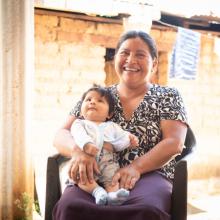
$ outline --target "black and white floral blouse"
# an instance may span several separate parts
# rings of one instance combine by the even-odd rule
[[[130,120],[128,121],[124,118],[122,106],[117,91],[117,84],[109,87],[115,98],[115,107],[114,114],[111,120],[117,123],[124,129],[131,132],[138,137],[139,141],[139,147],[134,149],[126,149],[119,153],[119,162],[121,167],[122,167],[128,164],[137,157],[143,155],[156,145],[162,139],[162,135],[160,125],[160,120],[179,120],[185,123],[187,123],[186,113],[182,99],[178,91],[174,88],[168,87],[164,87],[154,84],[145,95],[144,98],[138,107],[134,112]],[[165,176],[170,179],[173,179],[175,160],[171,160],[171,161],[159,170]],[[80,101],[70,113],[72,115],[79,116],[80,112]]]

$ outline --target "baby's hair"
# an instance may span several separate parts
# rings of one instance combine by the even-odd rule
[[[81,99],[81,102],[83,102],[87,94],[91,91],[95,91],[101,95],[101,97],[107,98],[106,99],[109,105],[109,112],[108,112],[110,116],[114,111],[114,105],[115,103],[114,98],[111,92],[108,88],[100,86],[101,85],[94,84],[93,86],[86,91],[83,95]]]

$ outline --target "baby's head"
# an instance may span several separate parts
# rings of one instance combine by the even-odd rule
[[[98,122],[102,122],[108,120],[112,115],[114,111],[114,98],[111,93],[109,89],[96,85],[94,85],[94,86],[87,90],[83,95],[81,101],[82,101],[81,108],[81,114],[83,117],[85,119]]]

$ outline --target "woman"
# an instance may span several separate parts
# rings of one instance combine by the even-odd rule
[[[187,129],[186,120],[186,115],[182,100],[177,90],[173,88],[157,86],[150,83],[150,77],[156,71],[158,60],[156,47],[154,41],[147,33],[139,31],[130,31],[121,36],[116,49],[115,60],[115,68],[120,80],[119,84],[114,85],[109,88],[114,95],[116,100],[115,111],[111,120],[119,124],[123,129],[127,130],[135,135],[139,138],[139,147],[131,150],[125,150],[119,154],[119,162],[121,167],[113,178],[113,184],[119,182],[121,188],[130,189],[130,194],[128,198],[121,206],[96,206],[92,197],[75,186],[67,188],[59,201],[56,205],[53,213],[54,219],[66,220],[70,219],[77,220],[97,219],[114,220],[124,219],[131,220],[137,219],[138,220],[166,220],[170,219],[170,213],[172,182],[175,162],[174,157],[181,153]],[[73,139],[70,134],[69,130],[73,122],[79,115],[79,105],[77,105],[71,113],[62,129],[59,130],[54,141],[55,146],[61,154],[65,155],[72,156],[72,165],[69,174],[74,181],[77,181],[77,176],[80,176],[80,183],[84,184],[88,181],[93,182],[93,174],[99,172],[95,159],[81,151],[75,144]]]

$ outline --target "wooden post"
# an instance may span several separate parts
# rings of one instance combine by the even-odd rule
[[[1,105],[0,112],[0,187],[0,219],[5,220],[16,219],[24,215],[19,210],[15,204],[16,199],[21,199],[22,194],[25,192],[29,200],[33,199],[33,170],[30,150],[31,146],[31,130],[30,125],[32,100],[31,95],[33,88],[28,87],[32,84],[34,69],[33,55],[34,51],[34,5],[32,1],[18,0],[2,0],[0,3],[0,51],[0,98]]]

